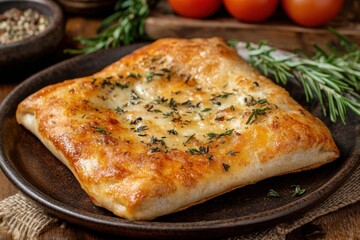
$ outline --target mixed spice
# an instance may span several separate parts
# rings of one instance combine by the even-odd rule
[[[30,37],[35,36],[39,34],[45,30],[48,25],[49,21],[47,17],[41,14],[37,11],[33,9],[19,10],[21,9],[13,8],[6,11],[0,15],[0,44],[8,44],[23,40]]]

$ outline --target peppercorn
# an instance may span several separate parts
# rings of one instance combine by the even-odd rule
[[[39,34],[45,30],[49,23],[48,18],[37,11],[33,9],[20,10],[16,8],[11,9],[6,11],[0,15],[0,44],[7,44],[23,40],[30,37],[35,36]]]

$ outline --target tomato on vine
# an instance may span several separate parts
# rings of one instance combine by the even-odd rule
[[[222,0],[168,0],[169,5],[170,5],[174,12],[181,16],[189,18],[204,18],[209,17],[216,13],[220,8],[222,4]]]
[[[318,27],[324,25],[336,16],[341,9],[343,4],[344,0],[282,0],[281,4],[284,10],[290,19],[292,19],[296,23],[302,26],[309,27]]]
[[[274,14],[280,0],[223,0],[225,7],[230,14],[234,17],[241,21],[250,22],[260,22],[264,21]]]

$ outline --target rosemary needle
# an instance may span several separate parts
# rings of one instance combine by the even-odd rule
[[[245,48],[247,49],[246,57],[249,63],[261,70],[265,76],[272,76],[277,83],[286,84],[289,77],[298,81],[302,84],[307,101],[318,99],[320,103],[325,116],[329,115],[332,122],[336,122],[339,117],[344,124],[346,124],[346,116],[349,109],[360,116],[360,51],[359,47],[334,29],[330,28],[329,31],[333,33],[338,39],[337,43],[328,44],[329,50],[326,50],[314,44],[315,52],[313,56],[308,56],[300,52],[279,57],[276,49],[269,46],[264,40],[257,45],[251,44],[246,44]],[[231,44],[234,44],[232,40]]]
[[[150,12],[150,6],[153,1],[151,0],[118,0],[115,6],[115,12],[103,20],[97,32],[97,34],[94,38],[77,37],[76,40],[84,46],[80,49],[68,49],[64,50],[65,53],[74,54],[87,54],[95,52],[101,49],[113,48],[122,45],[127,45],[137,40],[144,39],[146,35],[144,28],[145,20],[148,16]]]

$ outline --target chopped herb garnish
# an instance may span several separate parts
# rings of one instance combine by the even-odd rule
[[[213,104],[220,106],[221,104],[221,102],[216,100],[219,98],[225,99],[229,96],[234,94],[235,93],[223,92],[222,93],[217,95],[213,95],[213,97],[209,100],[211,100]]]
[[[234,156],[238,153],[240,152],[233,151],[229,151],[228,153],[227,151],[227,155]]]
[[[96,84],[94,83],[98,80],[95,78],[94,77],[91,83],[92,84]]]
[[[167,113],[163,113],[163,116],[166,117],[172,117],[173,116],[173,112],[169,112]]]
[[[177,102],[172,98],[171,98],[169,103],[170,107],[175,108],[177,107]]]
[[[181,105],[186,107],[189,108],[199,108],[201,104],[201,102],[199,102],[195,104],[192,103],[191,100],[188,100],[182,103],[181,104]]]
[[[129,83],[128,82],[124,83],[115,82],[117,83],[115,84],[117,88],[118,87],[121,89],[125,89],[129,87]]]
[[[178,133],[175,129],[171,129],[167,131],[169,134],[178,135]]]
[[[204,146],[200,146],[199,149],[195,149],[193,148],[189,149],[190,154],[193,155],[201,155],[209,153],[209,148],[210,148],[209,146],[205,147]]]
[[[150,104],[146,104],[144,107],[146,110],[147,108],[147,111],[151,112],[151,111],[154,106],[155,105]]]
[[[152,58],[151,61],[152,62],[154,62],[162,58],[160,57],[162,56],[156,56]]]
[[[96,130],[94,131],[100,133],[104,135],[107,135],[107,133],[105,129],[99,126],[89,126],[94,129]]]
[[[207,112],[211,111],[211,108],[206,108],[201,111],[202,112]]]
[[[121,114],[124,113],[124,110],[118,106],[117,106],[115,110],[117,114]]]
[[[293,188],[292,193],[292,197],[300,196],[304,194],[306,191],[306,189],[303,189],[299,186],[301,185],[292,185],[294,186],[290,186]]]
[[[145,126],[140,126],[135,129],[135,132],[141,132],[148,129],[148,127],[144,125]]]
[[[146,107],[144,108],[148,110],[146,111],[152,112],[156,112],[157,113],[162,112],[162,111],[158,109],[154,109],[153,110],[154,106],[153,104],[147,104],[143,107]]]
[[[189,108],[195,106],[193,105],[192,104],[191,100],[188,100],[180,104],[183,106],[185,106]]]
[[[150,72],[146,74],[146,79],[148,82],[151,81],[154,75],[154,72]]]
[[[211,132],[209,133],[207,133],[207,135],[210,139],[217,138],[218,134]]]
[[[142,118],[140,117],[138,117],[134,120],[130,121],[130,124],[133,125],[137,124],[138,122],[142,121]]]
[[[214,120],[217,121],[222,121],[226,118],[223,116],[216,116]]]
[[[232,95],[233,95],[233,93],[225,92],[221,92],[223,93],[217,96],[218,97],[225,99],[229,96]]]
[[[280,194],[273,189],[269,189],[267,196],[271,198],[276,198],[280,197]]]
[[[231,166],[225,163],[222,163],[222,165],[225,171],[227,172],[229,169],[230,167]]]
[[[153,77],[156,76],[163,77],[164,75],[164,73],[160,73],[150,72],[146,74],[146,78],[147,82],[148,82],[152,81]]]
[[[267,99],[260,99],[260,101],[259,99],[257,103],[260,104],[264,104],[268,102]]]
[[[221,133],[220,132],[219,137],[223,136],[227,136],[231,134],[234,130],[235,129],[231,129],[224,132],[225,133]]]
[[[160,148],[156,147],[151,149],[151,153],[158,152],[160,152]]]
[[[201,120],[204,120],[203,116],[199,113],[198,114]]]
[[[229,109],[232,111],[236,110],[235,109],[235,108],[232,104],[232,107],[231,105]]]
[[[163,146],[165,146],[165,141],[163,139],[159,139],[156,137],[152,136],[150,140],[150,144],[154,144],[159,143]]]
[[[244,100],[246,104],[246,106],[253,106],[257,104],[263,105],[262,104],[268,103],[267,99],[263,99],[255,100],[253,96],[250,96],[250,98],[246,97],[245,98]]]
[[[162,68],[161,71],[165,73],[170,73],[170,69],[166,68]]]
[[[139,95],[134,91],[136,90],[131,90],[131,100],[136,100],[140,99]]]
[[[159,98],[161,97],[159,95],[158,97],[155,101],[156,104],[160,104],[164,103],[168,101],[169,100],[164,97]]]
[[[186,144],[197,134],[192,134],[192,135],[188,137],[188,138],[185,142],[184,144]]]
[[[206,135],[211,139],[215,138],[219,138],[223,136],[227,136],[231,135],[234,130],[235,129],[231,129],[226,131],[225,132],[218,134],[211,132]]]
[[[258,116],[261,115],[265,115],[267,110],[271,110],[270,109],[269,107],[265,107],[265,108],[256,109],[252,109],[252,112],[249,117],[246,123],[247,124],[251,124],[256,121]]]
[[[104,79],[101,84],[101,87],[104,88],[107,86],[112,86],[113,85],[108,79]]]
[[[141,74],[137,73],[128,73],[130,74],[126,77],[128,78],[132,78],[137,79],[141,78]]]
[[[223,104],[219,101],[213,101],[213,104],[219,106],[221,106]]]
[[[229,118],[225,121],[230,121],[234,119],[236,117],[232,117],[230,118]]]

